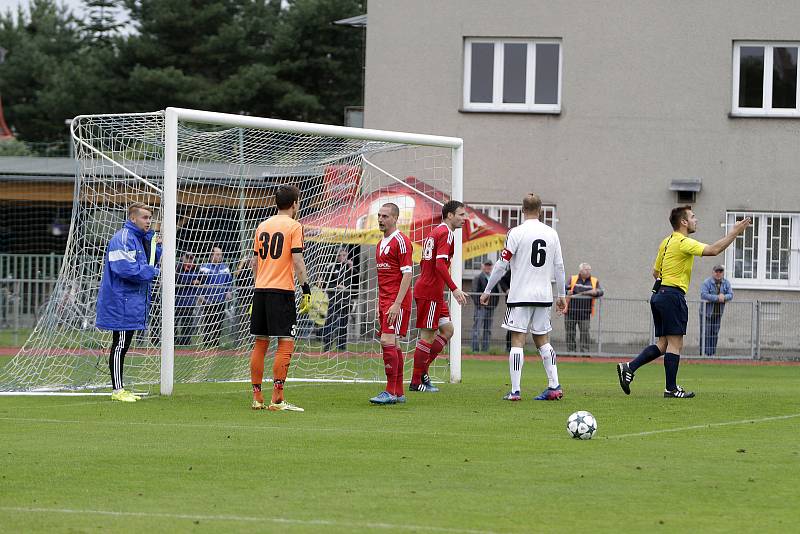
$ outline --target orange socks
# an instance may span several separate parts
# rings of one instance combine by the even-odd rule
[[[264,339],[256,339],[251,354],[250,362],[251,382],[252,383],[254,399],[263,403],[263,396],[261,390],[261,386],[263,379],[265,355],[268,347],[268,340]]]
[[[288,370],[294,348],[294,340],[289,338],[279,338],[273,369],[273,384],[272,403],[279,403],[284,401],[283,395],[284,383],[288,374]]]

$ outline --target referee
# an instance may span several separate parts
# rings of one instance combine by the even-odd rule
[[[664,398],[691,398],[695,396],[694,392],[686,391],[676,383],[680,357],[688,319],[688,312],[685,296],[690,282],[694,256],[716,256],[725,250],[751,223],[751,219],[747,217],[737,222],[729,233],[711,245],[701,243],[689,237],[697,229],[697,218],[689,205],[672,209],[669,220],[674,231],[661,242],[653,269],[653,275],[656,280],[650,302],[657,343],[647,347],[634,359],[628,363],[616,364],[620,386],[626,395],[630,394],[630,385],[637,369],[664,354],[665,382]]]

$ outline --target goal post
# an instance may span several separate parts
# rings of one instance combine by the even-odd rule
[[[261,129],[295,134],[314,135],[381,142],[439,147],[452,149],[450,199],[463,201],[463,140],[459,138],[422,134],[347,127],[273,119],[170,107],[165,110],[164,214],[163,238],[162,303],[161,381],[160,389],[161,395],[171,395],[173,387],[174,349],[174,272],[168,272],[176,266],[175,258],[177,207],[178,145],[178,121],[184,121],[228,127]],[[449,346],[450,382],[457,383],[461,381],[461,308],[451,295],[450,312],[455,328]],[[453,278],[460,282],[462,277],[461,230],[456,231],[454,256],[451,269]]]
[[[460,138],[297,122],[169,107],[162,112],[79,116],[71,124],[76,147],[76,183],[70,234],[59,279],[31,337],[0,371],[0,392],[66,391],[107,388],[110,333],[94,328],[95,306],[108,239],[123,225],[125,208],[134,200],[154,206],[153,224],[162,239],[161,275],[154,282],[148,330],[137,334],[125,359],[125,387],[158,388],[162,395],[171,395],[175,383],[249,380],[249,356],[252,345],[248,320],[254,282],[249,267],[257,223],[276,213],[273,192],[282,183],[301,187],[300,221],[304,227],[307,266],[315,297],[314,313],[298,317],[297,347],[289,380],[380,381],[384,379],[377,328],[377,273],[375,269],[375,246],[381,237],[375,216],[382,202],[396,202],[401,208],[399,227],[414,240],[416,273],[421,239],[440,222],[440,207],[448,199],[463,200],[463,142]],[[451,316],[456,327],[447,351],[430,367],[433,380],[461,381],[461,308],[451,299]],[[346,252],[349,265],[343,290],[331,285],[329,276],[340,252]],[[462,272],[461,230],[456,233],[452,276],[460,284]],[[195,255],[196,287],[182,281],[184,257]],[[412,323],[409,338],[403,341],[403,353],[412,354],[417,335]],[[211,246],[221,249],[222,263],[214,263]],[[406,357],[406,370],[410,373],[411,359]]]

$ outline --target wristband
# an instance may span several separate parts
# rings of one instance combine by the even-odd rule
[[[312,294],[311,293],[311,290],[309,285],[308,283],[304,283],[303,285],[302,283],[302,290],[303,294],[308,295]]]

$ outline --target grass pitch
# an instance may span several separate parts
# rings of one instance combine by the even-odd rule
[[[797,525],[797,482],[800,478],[800,366],[682,365],[680,382],[699,393],[695,400],[662,399],[663,367],[652,364],[638,371],[630,397],[620,392],[613,363],[563,362],[558,366],[566,397],[560,402],[536,402],[529,399],[545,385],[540,361],[529,356],[523,375],[523,402],[513,403],[498,400],[508,390],[507,362],[464,361],[464,384],[444,384],[439,394],[408,394],[408,404],[387,407],[369,406],[367,399],[381,390],[380,384],[288,384],[287,399],[307,409],[305,413],[252,412],[247,384],[179,385],[171,398],[154,397],[135,404],[111,403],[108,397],[0,397],[0,529],[4,532],[319,532],[390,531],[437,532],[675,532],[792,531]],[[598,417],[599,431],[591,441],[570,440],[564,427],[569,414],[583,408]]]

